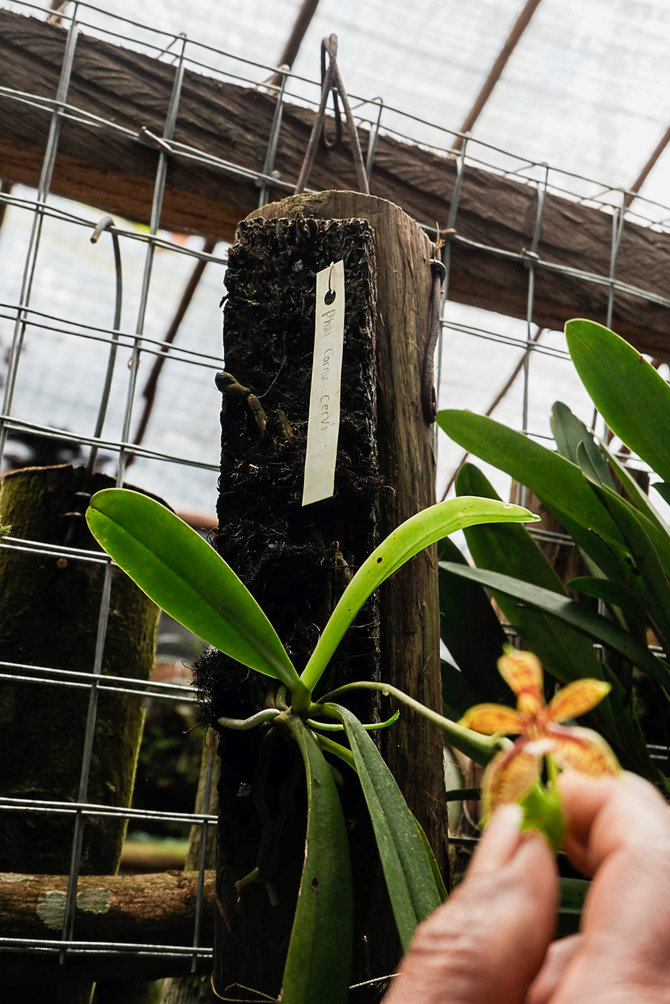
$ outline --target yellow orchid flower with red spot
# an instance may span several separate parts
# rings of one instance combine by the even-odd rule
[[[608,694],[611,685],[601,680],[585,679],[574,681],[558,691],[547,705],[544,700],[543,673],[539,660],[531,653],[507,647],[504,654],[498,661],[498,670],[517,697],[517,709],[495,704],[480,704],[469,709],[460,721],[461,725],[487,735],[520,735],[512,747],[497,754],[486,767],[482,780],[482,797],[485,820],[500,804],[522,801],[540,779],[543,759],[548,754],[559,767],[569,767],[593,776],[618,774],[621,769],[612,750],[599,734],[590,729],[560,724],[567,719],[576,717],[591,710]]]

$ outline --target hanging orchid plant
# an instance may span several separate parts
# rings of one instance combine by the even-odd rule
[[[346,829],[336,785],[324,752],[338,757],[356,771],[368,806],[400,940],[406,949],[418,923],[443,901],[445,893],[429,844],[364,725],[346,708],[333,699],[356,688],[382,689],[442,727],[450,743],[483,764],[511,743],[503,737],[481,735],[436,713],[390,685],[368,681],[349,684],[330,694],[316,696],[319,683],[336,648],[362,606],[379,585],[419,551],[455,531],[479,523],[532,521],[535,517],[525,508],[480,498],[461,498],[442,502],[414,515],[389,535],[362,564],[339,599],[305,667],[299,675],[270,621],[236,574],[198,534],[166,508],[143,494],[121,489],[108,489],[94,495],[87,513],[88,527],[104,549],[160,607],[206,642],[269,680],[264,706],[247,719],[219,718],[221,728],[285,727],[300,749],[306,775],[308,802],[305,861],[283,978],[281,1000],[286,1004],[342,1004],[347,998],[353,929],[351,876]],[[349,746],[333,741],[327,723],[337,723]],[[240,876],[239,889],[258,876]]]

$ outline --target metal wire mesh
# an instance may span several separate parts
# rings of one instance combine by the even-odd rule
[[[17,432],[72,444],[121,482],[132,457],[133,479],[178,507],[212,511],[218,467],[218,400],[212,377],[221,366],[216,301],[225,263],[225,249],[205,254],[193,238],[184,245],[161,230],[161,210],[170,158],[213,165],[227,173],[249,175],[248,169],[173,140],[185,68],[251,86],[262,86],[272,69],[180,35],[168,35],[78,1],[63,19],[67,36],[57,95],[50,99],[3,86],[0,97],[19,112],[25,104],[49,109],[51,122],[38,189],[0,193],[7,210],[2,240],[14,233],[11,260],[0,278],[0,336],[7,355],[0,427],[0,460]],[[561,333],[545,331],[538,341],[534,315],[535,281],[542,269],[580,277],[584,282],[606,286],[608,293],[607,323],[618,293],[633,293],[640,302],[670,308],[670,300],[617,280],[617,255],[624,227],[631,220],[666,234],[670,220],[670,208],[638,198],[631,208],[626,191],[464,137],[457,156],[458,177],[446,226],[450,231],[444,253],[447,268],[439,356],[439,401],[486,412],[504,375],[519,370],[497,409],[502,420],[539,439],[547,439],[546,398],[555,389],[589,421],[588,402],[573,380]],[[52,939],[0,938],[0,950],[69,956],[91,954],[185,956],[195,964],[211,955],[211,948],[200,944],[204,856],[201,861],[193,944],[171,945],[87,942],[76,939],[75,907],[83,822],[92,815],[206,826],[217,824],[211,813],[162,812],[89,803],[87,793],[99,693],[107,691],[166,701],[194,700],[177,685],[102,675],[111,565],[100,553],[8,537],[1,543],[4,548],[56,559],[103,564],[106,576],[99,616],[95,657],[89,672],[4,661],[0,665],[3,680],[13,684],[76,688],[90,694],[77,800],[73,802],[2,797],[0,812],[29,812],[47,820],[54,814],[71,816],[74,822],[69,884],[62,932]],[[101,246],[111,237],[119,256],[98,248],[93,269],[94,297],[83,295],[81,251],[106,209],[75,206],[49,194],[62,124],[75,120],[92,130],[123,131],[138,144],[150,142],[159,153],[148,232],[122,222],[107,224],[100,235]],[[77,43],[83,31],[142,50],[174,67],[172,93],[161,137],[147,136],[139,121],[135,132],[81,111],[67,100]],[[532,240],[526,249],[478,245],[457,232],[462,183],[473,166],[523,181],[538,192]],[[608,274],[595,274],[542,260],[538,254],[546,194],[551,193],[609,211],[613,225]],[[527,316],[521,321],[456,304],[448,299],[451,249],[461,244],[515,261],[527,269]],[[379,131],[447,155],[459,134],[386,105],[379,99],[352,98],[358,122],[368,132],[367,173],[373,176],[375,144]],[[203,258],[210,264],[211,285],[195,326],[211,333],[169,344],[159,335],[167,314],[162,299],[183,277],[190,262]],[[296,180],[279,178],[273,167],[284,100],[318,106],[318,83],[283,72],[264,162],[252,173],[262,205],[270,195],[292,191]],[[133,440],[142,361],[165,356],[167,363],[166,390],[158,406],[162,434],[139,444]],[[461,456],[441,439],[438,493],[444,488]],[[123,314],[115,304],[123,280],[126,300]],[[13,4],[28,14],[43,13],[35,4]],[[544,533],[547,538],[565,543],[565,535]],[[488,472],[503,494],[499,474]]]

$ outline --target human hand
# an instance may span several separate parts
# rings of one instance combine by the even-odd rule
[[[519,832],[520,808],[506,805],[495,814],[471,862],[467,877],[451,899],[420,926],[383,1004],[481,1004],[495,1000],[497,1004],[644,1004],[670,1004],[670,809],[651,785],[629,774],[621,780],[591,778],[569,771],[559,777],[566,823],[566,849],[574,864],[593,879],[585,907],[581,935],[552,943],[557,905],[557,874],[554,859],[543,837]]]

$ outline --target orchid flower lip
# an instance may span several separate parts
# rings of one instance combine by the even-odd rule
[[[535,756],[543,756],[554,751],[555,749],[555,744],[553,740],[547,737],[527,742],[524,747],[525,752]]]

